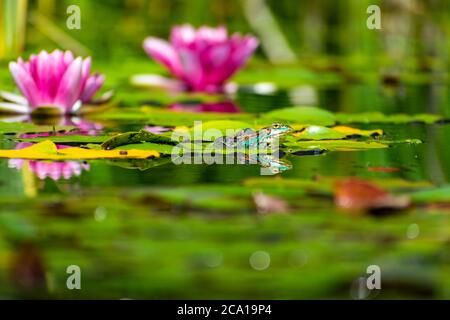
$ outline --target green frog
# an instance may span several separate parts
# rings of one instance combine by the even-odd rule
[[[236,133],[236,137],[220,137],[214,142],[215,146],[220,147],[226,146],[228,148],[236,148],[240,149],[251,148],[260,148],[271,147],[276,139],[285,134],[292,132],[293,128],[287,125],[279,123],[273,123],[271,126],[265,127],[258,131],[248,128],[242,130]]]

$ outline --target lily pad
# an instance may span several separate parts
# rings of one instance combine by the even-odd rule
[[[53,126],[47,125],[38,125],[30,123],[12,122],[0,122],[0,134],[6,134],[11,133],[9,134],[26,133],[37,133],[52,132],[57,131],[57,132],[74,130],[77,127],[71,126],[63,126],[57,125]]]
[[[379,129],[371,130],[364,130],[350,127],[346,126],[337,126],[330,128],[334,131],[339,132],[344,134],[348,137],[349,136],[357,136],[374,137],[381,136],[384,134],[383,130]]]
[[[195,121],[235,120],[246,121],[254,118],[254,115],[242,113],[224,113],[202,112],[196,113],[176,111],[170,111],[159,108],[149,107],[146,106],[141,108],[125,108],[113,110],[107,113],[94,115],[89,118],[94,119],[128,121],[144,121],[148,123],[157,124],[161,126],[192,126]]]
[[[337,139],[341,139],[346,138],[347,134],[331,129],[326,127],[313,125],[314,126],[309,126],[300,132],[293,134],[293,137],[297,140],[320,140]]]
[[[102,143],[107,140],[111,138],[110,136],[101,136],[81,135],[54,135],[56,136],[51,136],[31,138],[20,138],[14,139],[21,142],[32,142],[34,143],[49,140],[55,143],[63,144],[66,143]]]
[[[310,150],[339,151],[351,151],[369,149],[380,149],[389,147],[388,145],[380,142],[370,141],[364,141],[342,140],[321,140],[317,141],[305,141],[287,142],[283,145],[287,148],[284,150],[290,153],[294,153],[299,151]]]
[[[159,157],[160,153],[156,151],[152,150],[101,150],[78,148],[79,147],[58,149],[54,143],[47,140],[22,149],[12,150],[0,150],[0,158],[13,158],[22,159],[45,160],[78,160],[118,158],[118,159],[129,158],[144,159],[152,157]]]
[[[438,121],[443,120],[442,116],[431,114],[420,114],[414,115],[400,114],[386,115],[382,113],[378,112],[366,112],[368,113],[348,114],[344,114],[342,113],[336,114],[336,118],[339,123],[395,123],[399,124],[404,123],[410,123],[417,122],[430,124],[435,123]]]
[[[163,154],[171,154],[173,147],[174,146],[163,144],[154,143],[148,142],[143,142],[145,143],[134,144],[124,145],[117,148],[114,150],[153,150]]]
[[[240,130],[248,128],[252,128],[252,126],[246,122],[229,120],[218,120],[216,121],[209,121],[193,127],[191,129],[189,132],[192,134],[196,132],[196,130],[202,133],[204,133],[209,130],[215,130],[214,132],[222,133],[218,136],[223,136],[227,135],[227,131],[236,132]]]
[[[174,145],[177,143],[170,138],[162,135],[154,134],[145,130],[142,130],[138,132],[128,132],[121,134],[116,135],[107,140],[102,143],[102,148],[108,150],[114,149],[120,146],[139,143],[142,142],[151,142],[163,144]]]
[[[334,114],[326,110],[314,107],[297,106],[293,107],[280,109],[275,110],[263,115],[262,117],[264,120],[275,121],[279,121],[289,123],[294,123],[314,125],[318,125],[327,126],[332,125],[336,122],[336,118]]]

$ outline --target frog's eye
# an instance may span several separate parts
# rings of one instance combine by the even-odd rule
[[[278,123],[274,123],[273,126],[274,129],[279,129],[280,128],[280,124]]]

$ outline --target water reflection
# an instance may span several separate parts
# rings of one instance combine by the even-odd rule
[[[83,171],[87,171],[90,169],[90,165],[88,163],[79,161],[38,161],[32,160],[14,159],[10,159],[8,164],[10,168],[13,168],[19,170],[24,170],[28,169],[41,180],[45,180],[46,178],[50,178],[55,181],[62,179],[68,180],[69,178],[80,176]]]
[[[30,115],[16,115],[12,116],[8,115],[6,116],[0,116],[0,121],[14,123],[12,122],[29,123],[40,125],[65,126],[72,126],[77,128],[73,131],[65,134],[79,134],[96,135],[100,133],[103,128],[101,124],[90,121],[80,117],[59,116],[53,117],[37,117]]]
[[[224,102],[202,103],[195,102],[193,103],[178,103],[170,105],[169,109],[173,111],[196,112],[206,112],[229,113],[237,113],[241,112],[241,111],[237,104],[231,101],[222,101]]]
[[[233,155],[228,155],[227,158],[226,163],[235,163],[239,165],[256,165],[256,164],[260,166],[260,175],[275,175],[283,172],[292,169],[292,165],[290,161],[284,159],[285,155],[283,152],[279,151],[273,154],[265,153],[253,154],[241,153],[239,152]],[[235,162],[231,161],[228,157],[232,156]]]
[[[43,180],[49,178],[55,181],[62,179],[68,180],[73,177],[77,177],[81,175],[83,171],[90,171],[90,165],[84,161],[46,161],[15,159],[10,159],[8,162],[8,167],[17,170],[28,170],[40,179]],[[21,139],[27,139],[42,138],[54,136],[85,135],[96,135],[100,133],[102,129],[102,126],[96,123],[77,117],[63,117],[52,119],[52,123],[63,126],[75,126],[76,130],[68,132],[41,133],[29,134],[23,134],[18,137]],[[14,149],[23,149],[31,146],[35,144],[34,142],[18,142]],[[22,119],[22,122],[36,122],[36,119],[33,119],[28,116]],[[56,144],[56,149],[62,149],[70,147],[70,146],[62,144]]]

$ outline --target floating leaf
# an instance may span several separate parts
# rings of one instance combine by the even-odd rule
[[[255,118],[255,115],[240,113],[220,113],[206,112],[198,113],[174,111],[169,111],[159,108],[147,107],[143,107],[138,109],[134,108],[125,108],[117,110],[112,110],[103,114],[97,114],[91,117],[100,119],[126,121],[135,120],[133,121],[141,120],[153,124],[157,124],[161,126],[187,126],[191,127],[195,121],[204,121],[227,120],[247,121]]]
[[[57,149],[56,145],[52,142],[47,140],[22,149],[14,150],[0,150],[0,158],[14,158],[23,159],[46,160],[78,160],[117,158],[122,159],[130,158],[143,159],[151,157],[158,157],[160,156],[159,152],[151,150],[100,150],[79,148],[77,147],[71,148]]]
[[[220,131],[222,136],[224,136],[227,134],[227,130],[234,132],[244,129],[248,128],[252,128],[252,126],[246,122],[229,120],[218,120],[216,121],[209,121],[193,127],[190,131],[191,134],[195,132],[196,130],[203,134],[205,132],[208,130],[215,130]]]
[[[365,112],[367,113],[347,114],[336,114],[336,118],[338,122],[343,123],[407,123],[418,122],[430,124],[434,123],[443,119],[442,117],[437,115],[431,114],[424,114],[412,115],[400,114],[386,115],[382,113],[378,112]]]
[[[337,139],[341,139],[346,138],[347,134],[325,127],[312,125],[314,126],[309,126],[307,127],[303,130],[297,133],[293,133],[293,137],[297,138],[297,140],[318,140]]]
[[[163,154],[171,154],[173,147],[173,146],[165,144],[160,144],[148,142],[143,142],[145,143],[124,145],[117,148],[115,149],[118,150],[153,150],[159,152]]]
[[[399,209],[407,207],[410,202],[409,198],[405,196],[393,196],[380,187],[373,183],[368,181],[355,178],[350,178],[343,180],[336,183],[334,192],[335,194],[335,202],[338,207],[352,211],[373,210],[386,208]]]
[[[304,127],[290,136],[296,139],[287,138],[287,140],[333,140],[349,138],[368,137],[374,137],[382,135],[383,131],[379,129],[377,130],[362,130],[354,128],[343,126],[338,126],[331,128],[326,127],[322,126],[312,125],[310,126]]]
[[[332,113],[323,109],[312,107],[297,106],[288,108],[278,109],[262,115],[262,119],[270,121],[279,121],[289,123],[305,124],[314,125],[320,125],[324,126],[333,125],[336,121],[335,115]]]
[[[363,141],[341,140],[321,140],[319,141],[306,141],[286,142],[284,145],[284,151],[291,153],[295,153],[301,151],[321,150],[324,151],[351,151],[369,149],[373,149],[388,148],[389,146],[383,143],[372,141]]]
[[[45,125],[38,125],[30,123],[12,122],[0,122],[0,133],[15,133],[13,134],[20,133],[35,133],[52,132],[57,131],[57,132],[74,130],[77,127],[71,126],[63,126],[55,125],[57,126]]]
[[[330,129],[344,134],[347,136],[365,136],[367,137],[371,136],[372,137],[379,136],[383,135],[383,130],[379,129],[373,130],[363,130],[346,126],[336,126]]]
[[[254,201],[258,212],[262,214],[275,213],[286,213],[290,210],[287,202],[280,198],[268,195],[262,192],[259,192],[253,195],[253,199]]]
[[[32,142],[34,143],[49,140],[55,143],[61,144],[68,143],[102,143],[107,140],[111,138],[110,136],[102,136],[82,135],[57,135],[53,136],[50,136],[30,138],[20,138],[14,139],[21,142]]]
[[[174,145],[177,143],[170,138],[162,135],[152,133],[145,130],[142,130],[138,132],[129,132],[121,134],[116,135],[107,140],[102,143],[102,148],[108,150],[114,149],[120,146],[132,144],[136,144],[142,142],[149,142],[165,144]]]

